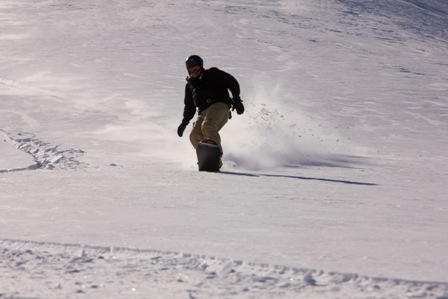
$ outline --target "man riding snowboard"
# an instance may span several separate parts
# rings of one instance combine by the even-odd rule
[[[188,74],[185,91],[183,119],[177,131],[179,137],[182,137],[183,133],[190,121],[198,110],[198,118],[193,124],[192,130],[190,134],[190,140],[194,148],[196,149],[200,141],[206,139],[213,140],[221,149],[221,157],[222,153],[221,138],[219,132],[227,122],[231,115],[229,109],[235,110],[239,115],[244,113],[244,107],[240,95],[240,89],[238,81],[231,75],[214,67],[207,70],[203,68],[203,62],[202,58],[196,55],[192,55],[185,61]],[[228,95],[231,90],[232,98]],[[220,161],[220,168],[222,165],[222,161]]]

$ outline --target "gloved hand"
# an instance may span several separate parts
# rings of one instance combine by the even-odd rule
[[[236,110],[237,114],[239,115],[243,114],[245,109],[241,99],[239,98],[234,98],[232,107],[233,105],[232,111]]]
[[[182,122],[179,126],[177,130],[177,133],[179,137],[182,137],[183,135],[183,133],[186,128],[188,124],[189,123]]]

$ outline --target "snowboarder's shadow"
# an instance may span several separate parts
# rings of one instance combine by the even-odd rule
[[[288,168],[317,167],[346,168],[348,169],[353,168],[353,165],[366,164],[368,165],[372,163],[368,158],[359,156],[347,155],[328,155],[317,158],[310,159],[306,161],[301,161],[301,163],[297,165],[284,165],[282,166]],[[255,173],[232,171],[221,171],[220,173],[232,175],[236,175],[252,177],[262,177],[283,178],[313,181],[318,181],[330,183],[334,183],[365,186],[375,186],[379,185],[375,183],[346,180],[331,179],[320,177],[310,177],[295,175],[277,174]]]
[[[313,177],[297,176],[292,175],[270,174],[257,174],[245,172],[222,171],[219,172],[222,174],[235,175],[253,177],[265,177],[282,178],[297,179],[302,180],[319,181],[333,183],[337,183],[353,185],[370,186],[376,186],[379,184],[374,183],[345,180],[330,179],[324,178]]]

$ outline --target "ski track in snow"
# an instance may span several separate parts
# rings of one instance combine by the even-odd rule
[[[4,130],[0,130],[9,140],[4,140],[4,142],[10,143],[18,149],[24,152],[32,157],[35,163],[25,167],[6,169],[0,169],[0,173],[5,172],[11,172],[27,170],[44,169],[53,169],[57,168],[62,169],[76,169],[85,166],[85,163],[78,161],[78,156],[83,155],[85,151],[74,149],[61,150],[59,146],[48,143],[38,138],[33,134],[24,132],[12,133],[5,132]]]
[[[95,298],[100,295],[104,298],[156,298],[163,293],[162,298],[311,298],[399,298],[431,298],[444,299],[448,298],[448,283],[414,281],[363,276],[347,273],[326,272],[312,269],[303,269],[277,265],[249,263],[241,261],[175,252],[166,252],[149,249],[137,249],[24,241],[0,239],[0,298],[39,298],[43,294],[47,299],[50,291],[52,298]]]

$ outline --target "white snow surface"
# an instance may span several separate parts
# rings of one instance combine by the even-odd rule
[[[404,0],[366,1],[344,0],[231,0],[227,1],[83,0],[0,0],[0,298],[448,298],[448,29],[448,4],[443,0]],[[186,71],[183,60],[192,53],[203,56],[206,68],[215,66],[232,74],[239,80],[246,111],[242,116],[235,114],[223,130],[224,166],[221,173],[198,173],[194,151],[187,137],[179,138],[175,132],[182,118]]]

